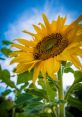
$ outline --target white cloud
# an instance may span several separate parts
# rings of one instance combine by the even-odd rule
[[[63,78],[63,85],[65,90],[67,88],[65,87],[72,85],[72,84],[74,81],[74,77],[72,73],[64,73]]]
[[[18,20],[13,23],[9,25],[8,30],[4,32],[5,38],[8,39],[14,39],[18,37],[23,37],[28,38],[26,37],[30,38],[31,37],[27,35],[22,32],[22,30],[25,30],[26,29],[30,31],[34,32],[32,25],[33,24],[38,24],[38,22],[42,22],[43,21],[41,15],[43,13],[45,13],[48,17],[50,20],[55,19],[56,19],[58,15],[65,16],[69,17],[68,18],[67,23],[70,23],[72,19],[70,16],[72,16],[71,13],[67,13],[67,12],[60,4],[60,7],[58,1],[54,1],[56,2],[54,7],[53,9],[54,0],[50,0],[52,1],[50,2],[47,1],[42,9],[36,8],[32,8],[32,11],[28,12],[29,11],[24,12],[18,19]]]

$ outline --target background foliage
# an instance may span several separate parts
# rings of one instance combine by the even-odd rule
[[[15,75],[11,76],[11,72],[7,69],[2,69],[2,65],[0,65],[0,86],[3,82],[4,83],[6,87],[4,92],[1,93],[0,98],[0,117],[39,117],[57,117],[57,113],[58,105],[63,104],[61,103],[66,103],[66,117],[77,117],[82,114],[82,74],[80,71],[72,69],[72,64],[69,62],[63,62],[62,65],[62,67],[64,71],[64,73],[67,73],[71,72],[74,76],[75,79],[71,87],[68,87],[65,92],[65,100],[58,100],[57,95],[57,91],[59,87],[59,85],[58,81],[56,81],[52,80],[47,74],[47,79],[45,80],[40,72],[40,75],[39,73],[38,85],[36,85],[36,86],[32,84],[33,68],[29,73],[28,71],[24,73],[18,75],[13,72],[15,71],[14,67],[12,72]],[[12,44],[12,42],[5,40],[3,40],[2,43],[3,45],[1,49],[0,47],[1,58],[0,56],[0,61],[4,61],[3,62],[7,59],[9,55],[12,51],[10,48],[10,44]],[[16,83],[12,81],[11,77],[17,77],[17,79]],[[13,94],[10,98],[9,96],[12,92]],[[13,98],[14,96],[14,100]]]

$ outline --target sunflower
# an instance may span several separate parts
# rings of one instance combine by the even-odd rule
[[[59,69],[62,61],[69,61],[73,63],[79,70],[82,70],[82,66],[80,62],[79,57],[82,57],[82,47],[81,49],[82,43],[82,25],[80,22],[82,19],[82,15],[81,15],[74,21],[69,25],[67,25],[65,24],[66,18],[65,16],[64,18],[59,16],[58,17],[56,21],[54,20],[50,23],[48,19],[45,14],[42,15],[44,23],[40,23],[37,25],[33,25],[34,29],[35,29],[36,33],[32,33],[28,31],[24,30],[23,32],[28,34],[32,36],[32,40],[29,40],[20,38],[16,39],[17,43],[11,45],[16,48],[17,48],[17,50],[13,52],[12,51],[11,57],[13,57],[11,64],[14,63],[18,63],[16,68],[16,72],[18,73],[22,73],[26,71],[30,71],[33,67],[34,68],[33,81],[34,82],[35,82],[40,72],[44,75],[43,76],[47,73],[51,78],[55,80],[55,76],[54,73],[58,72]]]

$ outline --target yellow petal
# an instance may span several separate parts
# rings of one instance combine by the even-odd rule
[[[72,43],[69,45],[68,46],[63,52],[64,52],[72,48],[77,47],[78,47],[80,43],[76,42],[75,42],[73,43]]]
[[[56,32],[60,32],[60,31],[61,21],[60,23],[61,20],[59,15],[56,23]]]
[[[62,52],[61,54],[57,56],[57,60],[60,61],[68,61],[69,60],[70,61],[71,60],[70,56],[70,52],[68,51],[64,52],[66,53]]]
[[[31,64],[30,65],[26,64],[18,64],[16,68],[16,73],[22,73],[29,70],[27,69],[29,68]]]
[[[82,66],[80,62],[80,61],[77,56],[71,55],[71,60],[74,65],[80,70],[82,70]]]
[[[36,80],[38,77],[39,73],[41,69],[42,64],[40,63],[39,63],[35,66],[34,71],[33,78],[33,82],[35,85]]]
[[[54,77],[54,73],[53,66],[54,68],[53,64],[54,60],[53,62],[53,58],[49,58],[51,59],[46,60],[46,70],[48,74],[51,78]]]
[[[24,53],[20,55],[11,60],[10,64],[17,63],[22,63],[20,62],[25,63],[26,63],[30,61],[33,61],[33,57],[32,54],[27,55],[29,54],[25,55],[24,54],[26,53]]]
[[[40,25],[42,30],[46,29],[44,25],[45,24],[39,23],[39,25]]]
[[[38,35],[39,34],[36,34],[34,40],[35,42],[36,40],[36,45],[42,38],[42,36]]]
[[[51,27],[52,33],[56,32],[56,21],[53,20],[51,24]]]
[[[16,69],[16,73],[22,73],[26,71],[30,71],[34,66],[37,62],[37,61],[33,63],[31,62],[30,61],[28,65],[28,63],[26,64],[22,63],[18,64]]]
[[[62,20],[62,24],[64,27],[64,25],[66,21],[67,17],[65,16]]]
[[[60,63],[57,59],[57,57],[54,57],[53,68],[54,68],[54,72],[58,72],[60,67]]]
[[[50,27],[50,23],[49,23],[48,19],[45,14],[42,14],[43,19],[47,29],[48,33],[52,32],[51,31]]]
[[[77,28],[78,32],[77,30],[77,35],[82,35],[82,24],[78,24]]]
[[[33,63],[32,64],[29,68],[28,71],[30,71],[39,61],[40,63],[40,60],[36,60],[32,62],[27,63],[29,64]]]
[[[77,25],[82,19],[82,15],[80,15],[75,21],[71,23],[65,31],[64,33],[67,34],[71,32]]]
[[[78,49],[76,53],[76,55],[80,56],[82,59],[82,49]]]
[[[32,67],[33,69],[34,67],[37,62],[33,63],[28,69],[28,71],[31,71]]]
[[[23,55],[23,57],[26,56],[26,58],[30,58],[29,57],[33,58],[33,53],[26,52],[22,51],[14,51],[8,56],[13,57],[21,56],[20,57],[20,59]]]
[[[80,56],[82,59],[82,49],[78,48],[73,48],[70,53],[72,54],[70,55]]]
[[[38,34],[42,34],[40,27],[36,26],[37,25],[33,25],[33,26],[35,30]]]
[[[46,70],[46,60],[45,60],[41,62],[42,64],[41,71],[44,78],[45,76],[47,71]]]
[[[82,55],[82,49],[81,49],[77,47],[72,49],[71,49],[70,53],[73,55],[78,55],[79,57],[79,54]]]
[[[20,43],[28,47],[30,46],[34,47],[35,45],[36,44],[32,41],[29,41],[25,39],[23,39],[17,38],[16,40]]]
[[[69,43],[71,43],[75,41],[75,38],[77,34],[78,30],[78,26],[74,26],[76,27],[74,29],[70,31],[71,32],[67,34],[67,38],[69,41]]]
[[[66,17],[63,18],[59,16],[58,17],[56,24],[56,31],[58,32],[62,32],[64,30],[64,26],[66,19]]]
[[[38,24],[42,27],[41,28],[43,35],[42,34],[43,37],[47,36],[47,30],[45,26],[43,25],[45,24],[40,23]]]
[[[9,56],[9,57],[13,57],[17,56],[21,53],[24,53],[20,51],[16,51],[12,52]]]
[[[25,46],[17,44],[12,44],[11,47],[14,47],[22,50],[23,51],[29,52],[33,52],[33,48],[29,48]]]
[[[21,31],[32,36],[35,36],[35,34],[25,30]]]
[[[35,25],[33,25],[33,26],[36,31],[38,36],[39,36],[39,40],[40,40],[46,36],[46,31],[47,33],[46,28],[45,29],[41,29],[41,28]],[[36,34],[35,37],[36,39]]]
[[[54,74],[52,78],[53,80],[57,80],[57,76]]]
[[[61,18],[61,30],[60,30],[63,34],[64,30],[67,28],[67,24],[66,26],[65,24],[67,18],[65,17],[63,18]]]

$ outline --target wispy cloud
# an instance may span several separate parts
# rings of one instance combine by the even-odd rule
[[[67,23],[70,23],[71,19],[72,21],[71,15],[72,17],[71,13],[67,13],[67,12],[60,3],[56,0],[55,4],[54,5],[54,0],[50,1],[52,2],[47,1],[42,9],[36,8],[32,8],[32,11],[30,12],[27,11],[22,14],[21,17],[18,17],[20,18],[11,24],[9,24],[8,29],[5,33],[4,31],[5,38],[8,39],[14,39],[18,37],[30,38],[30,37],[22,33],[22,30],[26,30],[24,29],[34,32],[32,25],[33,24],[38,24],[38,22],[43,22],[41,15],[43,13],[44,13],[48,16],[49,20],[56,19],[58,15],[65,16],[69,17],[68,18]]]

